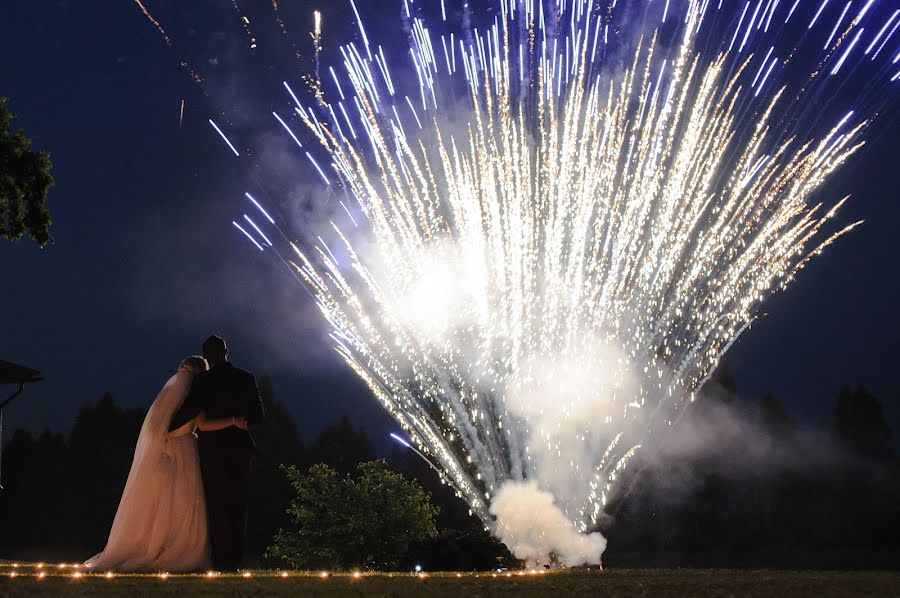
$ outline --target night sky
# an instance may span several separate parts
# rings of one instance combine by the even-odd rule
[[[391,422],[325,344],[325,328],[304,291],[281,265],[252,248],[230,225],[247,207],[242,193],[249,190],[275,205],[292,229],[314,226],[316,199],[322,192],[307,162],[287,156],[285,136],[272,129],[270,111],[287,106],[280,80],[297,81],[310,64],[293,60],[293,48],[273,27],[255,29],[261,50],[248,53],[245,33],[230,3],[205,1],[166,11],[147,4],[175,41],[171,49],[132,2],[48,1],[7,3],[0,38],[0,90],[36,148],[51,151],[56,182],[49,197],[55,243],[40,251],[32,241],[0,242],[0,358],[40,369],[47,381],[33,387],[6,412],[5,426],[68,431],[78,407],[109,390],[121,404],[148,406],[182,357],[199,352],[202,340],[213,331],[227,337],[235,364],[273,377],[278,397],[291,407],[307,440],[323,425],[347,413],[379,440],[392,428]],[[862,218],[867,222],[814,260],[788,291],[765,302],[764,315],[727,355],[743,399],[754,400],[771,389],[801,424],[828,426],[840,386],[864,384],[882,401],[896,434],[900,434],[900,320],[897,315],[900,206],[900,129],[895,111],[885,114],[866,147],[818,196],[828,202],[852,192],[854,196],[839,217],[844,224]],[[308,49],[312,9],[322,7],[323,1],[295,2],[283,16],[298,48]],[[326,46],[350,39],[355,31],[344,7],[325,14]],[[226,122],[248,155],[235,160],[206,121]],[[400,11],[376,12],[369,3],[370,30],[394,23]],[[193,84],[178,60],[185,55],[205,77],[204,87]],[[186,102],[183,124],[178,124],[182,99]]]

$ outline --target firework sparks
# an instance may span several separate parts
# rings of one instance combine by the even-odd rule
[[[549,8],[537,0],[496,0],[497,13],[487,29],[472,28],[465,8],[462,28],[435,41],[426,24],[406,7],[411,43],[409,77],[396,77],[380,46],[372,48],[356,3],[351,0],[363,46],[342,46],[343,75],[329,68],[339,99],[334,106],[324,99],[316,70],[315,105],[305,107],[285,81],[296,112],[328,156],[330,171],[307,149],[301,150],[325,184],[352,194],[362,219],[341,203],[354,225],[360,220],[367,250],[334,224],[341,263],[322,239],[312,254],[292,245],[298,270],[332,331],[335,349],[409,435],[411,447],[436,467],[490,530],[506,534],[512,524],[492,510],[493,498],[511,485],[536,481],[532,494],[543,502],[548,491],[562,519],[584,533],[595,524],[622,471],[648,435],[672,424],[768,296],[788,284],[809,259],[856,225],[826,235],[824,228],[842,202],[829,208],[810,202],[813,192],[863,144],[859,137],[867,122],[850,111],[823,136],[802,129],[810,120],[808,102],[790,100],[785,76],[799,52],[785,45],[781,28],[798,11],[798,25],[825,54],[814,59],[833,75],[846,76],[889,39],[898,13],[877,23],[869,1],[831,45],[850,8],[775,1],[737,4],[734,12],[697,0],[648,7],[659,25],[631,40],[616,23],[616,4],[576,0]],[[712,36],[729,43],[710,56],[700,50],[707,22]],[[304,147],[285,121],[274,115],[298,146]],[[317,15],[313,37],[318,53],[321,21]],[[617,71],[611,56],[631,56]],[[561,547],[541,546],[539,559]],[[244,216],[269,246],[262,230]],[[440,19],[449,23],[443,1]]]
[[[162,26],[151,14],[141,0],[134,0],[135,3],[139,8],[147,19],[154,25],[161,35],[168,46],[172,47],[172,41]]]
[[[219,127],[212,119],[207,119],[210,124],[222,139],[228,145],[229,149],[233,152],[236,157],[240,156],[239,152],[225,134]]]
[[[322,89],[320,71],[320,58],[322,47],[322,14],[319,10],[313,12],[314,23],[313,30],[310,34],[314,47],[314,76],[309,83],[310,88],[318,103],[324,106],[324,95]]]
[[[134,0],[135,3],[149,22],[157,29],[166,45],[174,49],[173,41],[159,22],[152,15],[141,0]],[[187,73],[191,80],[202,88],[203,80],[194,67],[186,59],[180,59],[180,65]],[[202,91],[206,94],[205,90]]]

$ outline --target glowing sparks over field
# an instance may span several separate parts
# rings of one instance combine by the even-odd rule
[[[363,214],[349,217],[312,255],[295,246],[297,268],[312,290],[338,352],[491,530],[530,558],[544,561],[551,550],[572,563],[600,560],[601,544],[567,549],[545,529],[533,537],[514,529],[522,519],[501,506],[526,500],[560,510],[562,523],[585,532],[596,522],[619,474],[647,435],[672,424],[728,348],[753,319],[762,300],[789,282],[810,257],[851,227],[828,233],[822,228],[839,206],[811,205],[810,196],[858,147],[865,120],[849,110],[823,131],[803,130],[810,110],[800,93],[780,79],[799,54],[776,37],[796,10],[807,10],[803,19],[834,18],[831,8],[759,0],[725,16],[721,2],[659,3],[656,25],[629,37],[614,20],[616,4],[576,0],[550,8],[535,0],[499,0],[490,27],[434,35],[406,2],[411,65],[402,78],[393,73],[381,47],[372,47],[353,0],[363,47],[343,46],[344,75],[331,70],[333,97],[315,85],[316,106],[304,107],[286,82],[298,115],[325,149],[332,166],[301,149],[326,184],[338,181]],[[874,38],[861,38],[866,8],[816,57],[812,83],[854,70],[890,25],[867,24]],[[703,54],[698,38],[711,20],[722,50]],[[318,53],[320,17],[313,37]]]

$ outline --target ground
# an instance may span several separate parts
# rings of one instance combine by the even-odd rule
[[[316,572],[251,571],[244,575],[168,575],[118,575],[111,577],[79,574],[72,566],[46,565],[0,561],[0,596],[63,595],[118,596],[155,594],[200,596],[227,595],[289,596],[417,596],[427,594],[429,598],[467,596],[496,596],[510,594],[559,598],[574,596],[860,596],[900,596],[900,572],[769,571],[681,569],[637,569],[575,570],[545,573],[513,572],[496,574],[486,573],[364,574],[323,574]]]

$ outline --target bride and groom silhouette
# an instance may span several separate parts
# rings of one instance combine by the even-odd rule
[[[247,428],[262,422],[264,411],[254,375],[230,364],[226,342],[219,336],[210,336],[203,344],[203,357],[193,356],[182,361],[177,371],[165,384],[146,415],[138,439],[132,464],[106,546],[102,552],[85,562],[86,569],[96,571],[192,571],[212,568],[219,571],[237,571],[241,565],[245,535],[249,484],[255,444]]]

